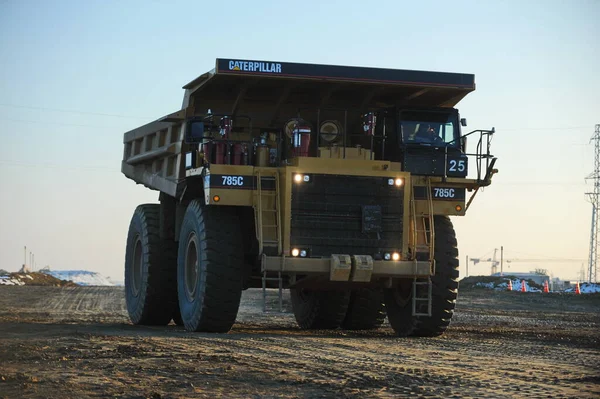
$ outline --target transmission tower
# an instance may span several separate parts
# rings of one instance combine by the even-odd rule
[[[589,261],[588,278],[588,282],[597,282],[598,245],[600,230],[599,224],[600,208],[600,124],[595,124],[595,132],[590,141],[594,141],[594,171],[586,178],[593,181],[593,192],[586,193],[589,201],[592,205],[591,229],[590,238]]]

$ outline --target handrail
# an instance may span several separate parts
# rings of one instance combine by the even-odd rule
[[[447,179],[448,157],[448,148],[457,141],[476,133],[480,134],[476,147],[476,153],[470,153],[464,152],[463,155],[467,156],[474,156],[475,158],[477,174],[477,181],[487,181],[491,175],[492,170],[497,158],[492,155],[490,150],[492,137],[495,132],[495,127],[490,130],[486,130],[480,129],[472,131],[453,140],[445,144],[444,149],[444,179]],[[485,159],[485,173],[482,172],[483,162]],[[483,147],[484,143],[484,136],[485,138],[485,153]],[[482,173],[484,178],[482,180]]]

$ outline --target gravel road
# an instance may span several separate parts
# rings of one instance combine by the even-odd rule
[[[24,287],[1,286],[0,291],[0,398],[187,398],[191,397],[264,398],[375,398],[422,397],[465,398],[566,398],[600,397],[600,295],[571,295],[505,292],[482,290],[461,291],[453,323],[446,334],[437,338],[396,338],[387,323],[380,329],[368,332],[332,331],[305,331],[298,329],[289,308],[289,295],[284,297],[284,313],[276,312],[276,291],[269,291],[269,313],[262,313],[261,291],[249,290],[244,293],[237,323],[229,334],[189,333],[174,325],[163,327],[137,327],[130,324],[126,314],[122,287]]]

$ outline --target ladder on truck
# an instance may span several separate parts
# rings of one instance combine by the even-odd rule
[[[418,261],[418,254],[426,254],[428,260],[432,266],[429,271],[434,271],[435,265],[435,247],[434,249],[435,236],[432,190],[430,178],[426,176],[425,181],[425,195],[426,207],[424,211],[421,206],[417,215],[415,193],[415,179],[412,179],[411,207],[413,231],[412,232],[412,252],[414,261]],[[412,289],[412,316],[425,316],[430,317],[432,314],[432,285],[431,276],[427,276],[427,279],[414,277]],[[426,311],[422,309],[426,306]]]
[[[256,233],[259,245],[259,252],[261,255],[261,272],[263,303],[263,312],[266,312],[267,292],[267,281],[278,281],[278,289],[279,311],[283,312],[283,285],[281,268],[277,273],[277,277],[270,277],[267,272],[266,267],[266,257],[264,253],[265,248],[276,249],[277,255],[281,255],[282,251],[282,238],[279,187],[279,175],[277,170],[261,171],[260,169],[255,171],[256,182],[256,189],[254,193],[254,207],[257,217]]]

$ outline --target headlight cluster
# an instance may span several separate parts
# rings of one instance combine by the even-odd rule
[[[296,174],[293,177],[293,178],[296,183],[309,182],[310,182],[310,175]]]
[[[391,252],[385,252],[383,256],[384,260],[388,261],[390,260],[395,261],[399,261],[400,259],[400,254],[397,252],[389,253]]]
[[[294,257],[300,257],[304,258],[308,256],[308,251],[305,249],[293,248],[291,252],[291,255]]]
[[[401,178],[400,178],[392,179],[394,178],[389,178],[388,181],[388,185],[391,186],[396,186],[398,187],[403,186],[404,182],[405,181]]]

